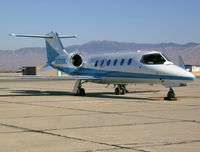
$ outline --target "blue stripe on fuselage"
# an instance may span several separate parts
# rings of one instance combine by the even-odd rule
[[[196,80],[196,78],[194,77],[186,77],[176,76],[158,75],[151,74],[137,73],[124,72],[114,71],[99,70],[95,69],[83,68],[74,69],[76,68],[56,67],[58,69],[63,72],[73,75],[82,75],[89,76],[102,77],[106,78],[105,77],[125,78],[132,78],[149,79],[160,79],[177,80]]]

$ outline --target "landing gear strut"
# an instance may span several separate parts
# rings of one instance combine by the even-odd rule
[[[115,89],[115,94],[118,95],[123,95],[127,92],[127,88],[126,90],[125,85],[120,84],[119,83]]]
[[[85,96],[85,90],[86,89],[82,88],[82,84],[85,83],[80,81],[82,80],[77,80],[75,84],[73,92],[75,96]]]
[[[175,98],[175,93],[173,89],[170,87],[169,91],[167,95],[168,96],[163,99],[167,100],[177,100],[176,96]]]

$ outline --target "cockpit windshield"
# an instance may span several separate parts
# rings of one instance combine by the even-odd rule
[[[162,56],[164,56],[167,61],[172,61],[163,53],[162,52]]]
[[[143,55],[142,57],[141,60],[142,63],[151,64],[164,64],[165,61],[166,63],[166,59],[159,53],[154,53],[152,54]]]

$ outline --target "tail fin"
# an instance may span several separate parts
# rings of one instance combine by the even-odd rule
[[[184,69],[185,69],[185,66],[182,56],[177,57],[179,58],[179,66]]]
[[[51,32],[51,33],[44,35],[46,36],[40,35],[24,35],[11,33],[10,36],[25,37],[40,38],[44,38],[46,42],[46,47],[48,63],[49,65],[52,61],[56,60],[55,59],[58,55],[67,54],[67,53],[62,44],[60,40],[60,38],[75,38],[77,37],[76,35],[70,36],[63,36],[59,37],[57,33],[55,32]]]
[[[45,38],[46,43],[46,47],[47,55],[48,63],[50,63],[55,60],[55,58],[59,55],[63,54],[67,54],[67,52],[65,51],[63,46],[59,38],[57,33],[56,32],[52,32],[46,35],[51,37],[53,38]]]

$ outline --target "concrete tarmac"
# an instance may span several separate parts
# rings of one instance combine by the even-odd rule
[[[85,97],[74,96],[71,92],[75,81],[53,80],[46,80],[42,81],[28,80],[24,81],[11,79],[4,80],[0,79],[0,152],[96,152],[152,152],[196,152],[200,151],[200,80],[190,84],[186,87],[179,88],[175,88],[176,95],[179,97],[177,101],[164,101],[162,97],[166,96],[168,89],[158,85],[129,85],[128,89],[131,93],[118,96],[114,95],[114,90],[112,85],[105,89],[105,85],[88,83],[84,84],[87,93]]]

